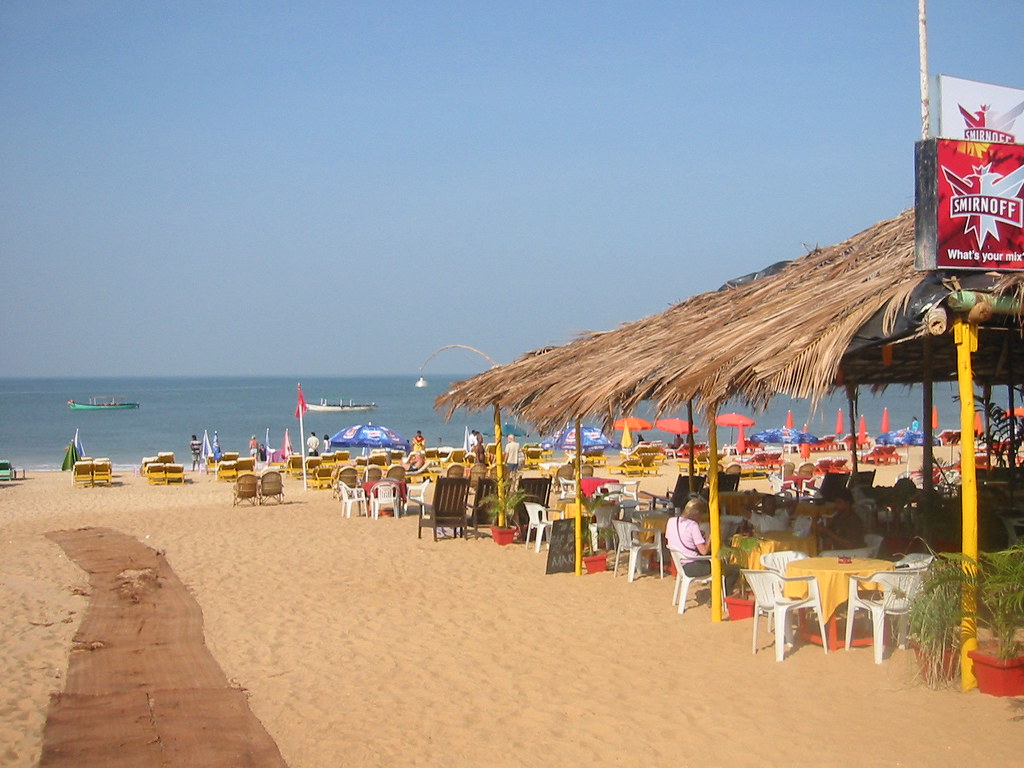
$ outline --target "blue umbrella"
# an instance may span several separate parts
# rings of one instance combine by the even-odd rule
[[[884,433],[880,435],[876,438],[876,443],[882,445],[900,445],[923,446],[925,442],[925,433],[920,430],[901,429]],[[932,442],[933,445],[939,445],[940,441],[933,437]]]
[[[754,442],[766,444],[817,444],[820,439],[810,433],[784,427],[772,429],[763,430],[747,436],[747,439]]]
[[[582,426],[581,431],[582,448],[584,452],[603,450],[618,446],[607,438],[599,428],[591,426]],[[576,450],[576,442],[575,427],[570,425],[557,434],[546,439],[540,445],[546,450],[551,449]]]
[[[406,451],[411,449],[410,443],[397,433],[385,426],[369,424],[350,426],[340,431],[330,438],[329,444],[330,448],[343,447],[360,447],[400,449]]]

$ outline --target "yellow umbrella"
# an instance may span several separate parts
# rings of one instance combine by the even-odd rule
[[[631,432],[628,423],[626,423],[623,428],[621,442],[621,448],[628,448],[632,447],[633,443]]]

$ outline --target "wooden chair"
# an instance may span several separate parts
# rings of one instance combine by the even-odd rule
[[[471,477],[470,481],[474,496],[469,515],[470,522],[476,532],[482,522],[485,526],[489,522],[488,507],[484,500],[497,495],[497,483],[495,479],[480,476],[474,481]]]
[[[269,499],[274,499],[279,504],[283,503],[283,480],[282,475],[279,471],[273,470],[266,470],[259,476],[258,499],[258,503],[262,505]]]
[[[418,532],[417,536],[421,539],[423,527],[432,528],[433,538],[437,541],[437,532],[439,528],[451,528],[456,536],[466,537],[467,515],[467,502],[469,487],[469,478],[441,477],[438,481],[433,493],[432,503],[425,506],[417,528]]]
[[[254,474],[250,473],[246,473],[238,476],[235,481],[233,492],[233,506],[243,502],[247,502],[252,505],[256,504],[258,500],[258,477]]]

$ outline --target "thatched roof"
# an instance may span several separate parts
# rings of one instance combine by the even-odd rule
[[[542,429],[561,425],[574,416],[594,416],[606,421],[646,400],[654,401],[659,411],[666,411],[693,399],[706,405],[737,397],[756,407],[765,405],[776,393],[818,399],[840,383],[876,385],[920,382],[924,357],[924,313],[961,286],[1024,294],[1024,286],[1016,275],[1001,277],[977,272],[957,278],[940,273],[924,273],[914,270],[914,214],[908,210],[894,219],[883,221],[833,247],[818,249],[784,265],[774,265],[756,279],[732,281],[720,290],[695,296],[664,311],[606,332],[585,335],[566,345],[528,353],[514,362],[457,383],[435,403],[450,412],[458,407],[477,409],[496,404],[516,412]],[[1019,343],[1020,320],[997,317],[974,361],[979,379],[1000,380],[1010,371],[1024,372],[1024,351]],[[929,340],[934,381],[955,377],[955,353],[950,334]],[[892,363],[883,365],[882,346],[893,345]],[[999,328],[1013,327],[1015,334],[999,333]]]

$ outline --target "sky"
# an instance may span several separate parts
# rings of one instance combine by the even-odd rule
[[[0,16],[0,376],[410,374],[443,344],[469,345],[504,363],[527,351],[641,318],[741,275],[840,241],[913,205],[915,143],[921,134],[916,0],[677,2],[494,1],[172,2],[4,0]],[[1019,1],[933,0],[928,4],[930,71],[1024,89]],[[472,374],[487,365],[475,354],[455,350],[435,358],[436,370]]]

